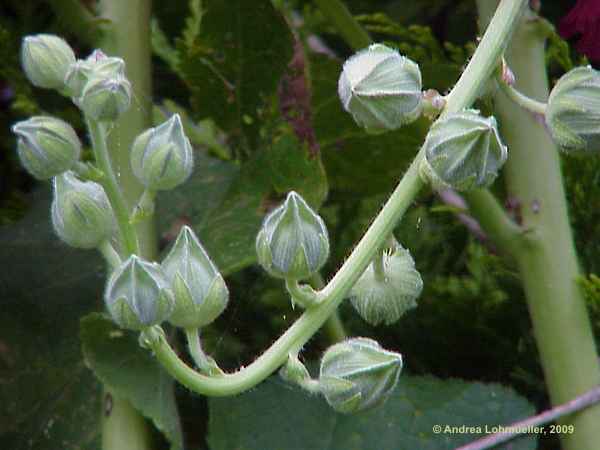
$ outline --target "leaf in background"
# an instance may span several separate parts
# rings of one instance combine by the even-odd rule
[[[170,442],[172,450],[183,449],[183,441],[177,408],[174,396],[174,381],[160,366],[148,351],[143,350],[139,345],[137,337],[120,329],[110,320],[100,313],[92,313],[82,319],[80,335],[86,364],[102,382],[121,398],[127,399],[134,407],[151,420]]]
[[[192,42],[187,42],[194,33],[186,33],[186,38],[179,40],[177,47],[180,53],[180,63],[179,72],[191,90],[192,95],[191,102],[199,118],[212,117],[234,142],[239,142],[246,152],[256,148],[259,130],[265,110],[269,108],[269,98],[275,93],[278,82],[292,55],[292,35],[283,17],[275,9],[270,0],[258,0],[250,2],[245,0],[222,1],[218,0],[205,0],[203,4],[202,23],[197,25],[200,31]]]
[[[210,158],[202,152],[196,152],[195,170],[190,179],[182,187],[158,197],[158,216],[160,229],[167,230],[182,220],[192,225],[199,238],[222,273],[230,274],[255,262],[255,239],[265,214],[272,208],[287,191],[296,190],[314,206],[318,208],[325,199],[327,192],[327,181],[319,156],[311,156],[306,146],[301,144],[289,126],[284,125],[270,138],[262,149],[242,165]]]
[[[0,230],[0,300],[2,313],[0,317],[0,414],[0,448],[15,450],[36,449],[90,449],[99,444],[100,395],[98,382],[83,365],[78,337],[78,321],[81,316],[97,308],[102,287],[103,263],[94,253],[71,249],[59,241],[51,229],[49,216],[50,202],[50,189],[41,189],[33,195],[31,208],[21,221]]]
[[[430,377],[402,376],[399,385],[393,395],[383,406],[367,412],[348,416],[335,413],[320,397],[312,396],[277,379],[269,379],[257,388],[238,397],[226,398],[213,398],[209,400],[210,415],[208,441],[211,450],[262,450],[266,449],[289,450],[416,450],[449,450],[481,437],[484,433],[446,433],[436,434],[432,431],[433,425],[476,426],[507,424],[534,413],[532,406],[510,389],[494,384],[470,383],[454,379],[441,380]],[[536,437],[514,440],[498,449],[533,450],[536,446]]]

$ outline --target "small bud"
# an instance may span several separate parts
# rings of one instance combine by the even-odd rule
[[[168,283],[163,270],[160,265],[148,262],[133,254],[115,270],[108,281],[104,297],[107,308],[114,321],[122,328],[137,330],[141,330],[150,326],[159,324],[168,318],[172,311],[174,306],[173,294],[168,287]]]
[[[503,144],[498,133],[496,121],[494,117],[483,118],[476,110],[467,110],[457,113],[453,113],[436,121],[431,127],[424,143],[425,157],[420,168],[422,175],[426,178],[437,188],[450,187],[462,191],[489,186],[495,179],[507,158],[507,148]]]
[[[98,121],[111,122],[117,120],[119,116],[129,108],[131,100],[131,86],[128,80],[120,76],[109,78],[93,76],[86,84],[79,102],[81,108],[87,116]]]
[[[78,179],[73,172],[69,171],[54,178],[54,197],[51,208],[51,214],[54,230],[62,240],[73,247],[86,249],[95,248],[112,236],[114,219],[110,203],[101,185],[91,181],[83,182]]]
[[[81,144],[73,128],[67,123],[59,119],[47,116],[36,116],[24,121],[19,122],[12,127],[13,132],[18,136],[17,150],[22,165],[34,177],[41,180],[49,179],[70,169],[80,157],[81,149]]]
[[[89,57],[84,60],[78,60],[71,64],[65,78],[66,92],[69,96],[76,98],[80,98],[87,83],[91,78],[123,78],[125,75],[125,64],[123,59],[116,57],[109,57],[99,50],[95,50]]]
[[[305,279],[320,269],[327,259],[329,254],[329,242],[327,230],[323,221],[308,205],[300,195],[292,191],[288,195],[283,205],[271,212],[265,219],[256,241],[258,260],[265,270],[275,277],[298,280]]]
[[[136,138],[133,144],[131,154],[131,166],[134,174],[149,190],[169,190],[185,182],[193,170],[193,151],[189,140],[185,134],[179,114],[175,114],[168,120],[157,127],[148,129]]]
[[[403,248],[399,243],[393,248],[376,257],[381,258],[380,267],[383,273],[379,273],[374,261],[367,268],[353,287],[350,294],[351,303],[365,321],[373,325],[377,325],[383,322],[387,325],[394,323],[407,311],[417,306],[416,301],[422,290],[423,284],[420,274],[415,268],[414,261],[409,251]]]
[[[70,65],[75,61],[75,56],[70,46],[62,39],[56,36],[47,34],[40,34],[25,37],[21,49],[21,63],[27,77],[34,86],[44,88],[63,90],[65,77]]]
[[[564,152],[586,154],[600,152],[600,106],[600,72],[588,66],[575,68],[561,77],[552,90],[549,97],[545,115],[546,124],[554,140]]]
[[[396,386],[402,367],[402,358],[400,354],[383,349],[375,340],[364,338],[352,338],[332,346],[325,353],[321,362],[319,383],[320,389],[328,403],[338,412],[347,414],[359,412],[382,404],[389,396]]]
[[[353,117],[356,122],[371,132],[379,132],[396,129],[417,119],[421,112],[422,85],[420,69],[416,63],[401,55],[395,50],[380,44],[374,44],[365,49],[360,51],[346,61],[338,83],[338,93],[344,107]]]
[[[173,247],[163,262],[162,265],[175,297],[175,305],[174,310],[169,320],[173,325],[183,328],[199,328],[207,325],[214,321],[224,310],[227,306],[229,293],[223,278],[198,240],[191,228],[183,226]]]

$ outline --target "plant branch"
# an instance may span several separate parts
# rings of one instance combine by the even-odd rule
[[[344,3],[340,0],[314,0],[318,7],[325,17],[329,20],[344,39],[354,50],[358,50],[367,47],[371,44],[371,39],[367,32],[362,28],[354,18]]]
[[[544,115],[546,108],[546,103],[538,101],[527,96],[520,92],[512,86],[500,80],[497,81],[502,91],[507,97],[518,105],[527,110],[535,114]]]
[[[495,433],[464,446],[459,447],[455,450],[482,450],[490,448],[513,439],[533,428],[553,422],[557,419],[571,414],[575,412],[580,411],[600,402],[600,385],[584,394],[568,402],[553,408],[535,416],[516,422],[505,427],[507,431]]]

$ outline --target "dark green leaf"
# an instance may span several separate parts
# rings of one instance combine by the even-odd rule
[[[483,436],[487,425],[508,424],[535,412],[528,402],[508,388],[492,384],[469,383],[458,380],[441,380],[430,377],[402,376],[398,387],[393,395],[382,407],[360,414],[347,416],[338,414],[331,410],[321,398],[309,395],[276,379],[270,379],[254,390],[238,397],[210,399],[209,443],[211,450],[262,450],[266,449],[289,450],[364,450],[383,449],[406,450],[449,450]],[[481,432],[447,432],[437,434],[433,432],[433,425],[456,427],[465,426],[481,427]],[[536,445],[536,438],[521,438],[510,443],[510,450],[534,450]]]
[[[97,377],[121,398],[129,400],[134,407],[151,420],[154,424],[167,438],[171,444],[171,449],[176,450],[183,448],[182,436],[177,408],[173,391],[173,379],[163,370],[150,353],[140,347],[136,336],[119,329],[114,323],[101,314],[93,313],[81,319],[81,338],[85,360],[89,368],[93,370]]]

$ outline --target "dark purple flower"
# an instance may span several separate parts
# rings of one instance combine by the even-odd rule
[[[571,10],[561,21],[559,27],[559,32],[562,37],[566,39],[577,36],[578,40],[576,44],[576,49],[581,53],[585,55],[592,61],[600,61],[600,0],[578,0],[576,4]]]

